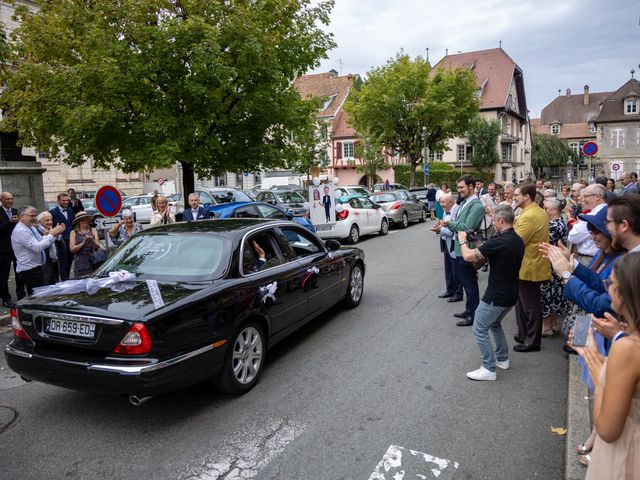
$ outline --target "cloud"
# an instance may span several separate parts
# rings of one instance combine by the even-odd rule
[[[401,50],[413,55],[425,55],[428,47],[430,59],[434,64],[444,56],[447,49],[449,53],[496,48],[501,40],[503,48],[523,70],[529,108],[533,117],[557,95],[557,90],[569,88],[578,93],[586,83],[591,86],[591,91],[608,91],[618,89],[629,77],[629,70],[634,67],[639,71],[637,50],[640,45],[640,6],[636,0],[611,0],[604,2],[593,0],[523,0],[518,2],[457,0],[438,1],[430,0],[397,0],[393,3],[379,0],[337,0],[329,29],[334,35],[338,46],[316,71],[342,70],[342,74],[357,73],[363,76],[372,68],[383,64]]]

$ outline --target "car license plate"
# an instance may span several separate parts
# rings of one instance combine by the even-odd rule
[[[77,336],[89,338],[93,338],[95,333],[95,324],[65,320],[54,319],[50,319],[48,329],[49,333]]]
[[[316,230],[319,231],[330,231],[332,227],[330,226],[316,226]]]

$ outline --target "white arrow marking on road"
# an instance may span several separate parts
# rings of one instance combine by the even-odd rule
[[[404,448],[399,446],[391,445],[368,479],[371,480],[402,480],[405,478],[418,478],[423,479],[436,478],[440,479],[441,474],[451,466],[457,470],[460,463],[437,457],[421,452]],[[403,454],[405,454],[405,464],[403,466]],[[406,455],[407,451],[410,455]],[[418,459],[422,460],[417,462]]]

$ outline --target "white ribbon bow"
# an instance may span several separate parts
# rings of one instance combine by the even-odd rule
[[[275,293],[277,289],[277,281],[274,281],[274,282],[265,286],[260,288],[259,291],[264,294],[263,295],[260,302],[265,303],[270,298],[272,299],[275,304],[276,300]]]
[[[134,281],[136,277],[133,273],[123,270],[110,272],[108,277],[96,279],[92,278],[86,278],[59,282],[54,285],[50,285],[34,288],[32,296],[34,297],[59,294],[71,294],[85,292],[92,294],[96,293],[99,289],[109,287],[117,291],[125,290],[129,287],[124,285],[125,282],[130,282]]]

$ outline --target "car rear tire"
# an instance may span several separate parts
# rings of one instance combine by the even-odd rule
[[[400,224],[400,228],[402,228],[403,229],[408,227],[409,223],[409,221],[408,216],[406,212],[407,211],[403,212],[402,217]]]
[[[389,230],[389,224],[387,219],[385,218],[384,218],[381,223],[381,227],[379,233],[382,236],[387,235]]]
[[[354,223],[351,227],[347,241],[350,244],[354,244],[358,243],[359,239],[359,229],[357,225]]]
[[[421,210],[421,215],[419,219],[419,222],[424,223],[426,220],[426,213],[424,209]]]
[[[242,324],[233,336],[225,354],[222,370],[219,375],[216,384],[216,388],[224,392],[234,394],[241,394],[249,391],[255,386],[262,372],[266,357],[266,342],[263,329],[256,321],[250,321]]]
[[[348,308],[356,308],[360,303],[363,295],[364,283],[364,270],[361,262],[357,262],[352,268],[349,275],[349,280],[347,288],[347,291],[342,303]]]

